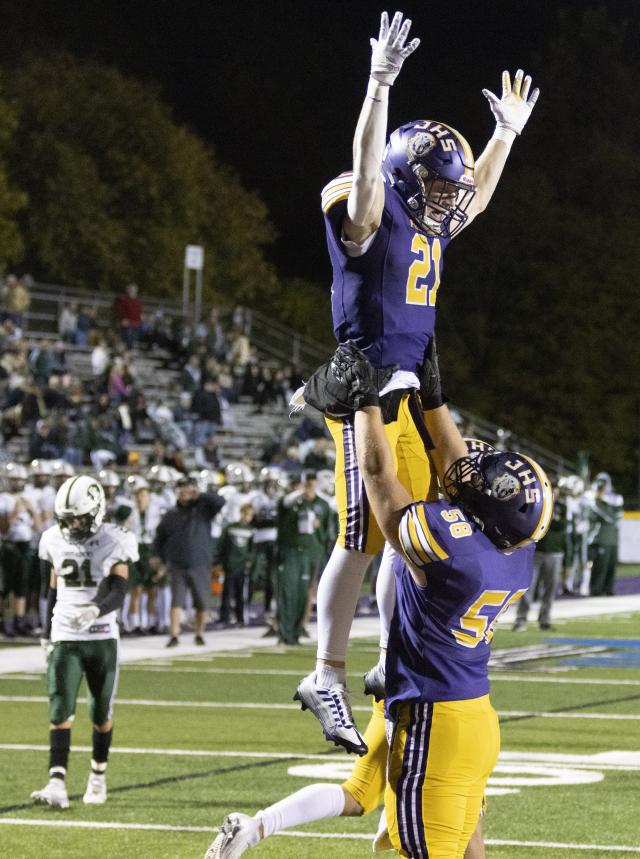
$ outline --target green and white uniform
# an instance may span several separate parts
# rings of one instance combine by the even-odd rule
[[[119,526],[104,522],[94,536],[82,543],[72,543],[63,537],[57,524],[43,532],[39,547],[39,558],[51,564],[57,575],[57,598],[53,613],[51,641],[92,641],[118,638],[117,611],[98,618],[88,631],[78,632],[69,625],[69,620],[77,614],[78,610],[88,605],[95,600],[99,585],[110,573],[113,566],[119,563],[127,564],[138,560],[137,540],[131,532]]]
[[[43,532],[39,547],[39,558],[51,564],[57,575],[57,597],[52,616],[51,638],[54,648],[48,659],[47,674],[50,722],[55,725],[63,723],[74,716],[77,696],[82,676],[86,676],[89,695],[89,706],[92,723],[99,725],[110,719],[117,681],[119,632],[116,611],[97,618],[88,630],[76,631],[68,622],[84,607],[95,601],[99,585],[110,573],[113,566],[122,563],[126,564],[138,561],[138,550],[136,538],[131,532],[110,523],[104,523],[94,536],[82,543],[72,543],[63,537],[57,524]]]

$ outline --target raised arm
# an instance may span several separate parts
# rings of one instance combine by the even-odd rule
[[[359,245],[375,232],[380,224],[384,201],[384,192],[381,169],[386,143],[389,89],[393,85],[404,61],[419,46],[419,39],[414,39],[405,46],[411,23],[409,19],[402,21],[402,13],[396,12],[390,24],[387,12],[382,12],[379,38],[370,40],[372,49],[371,72],[364,101],[357,124],[353,142],[353,185],[347,201],[347,214],[343,227],[344,238]]]
[[[367,496],[376,520],[387,542],[397,551],[403,554],[398,538],[398,531],[403,512],[413,499],[397,477],[390,446],[385,434],[380,407],[375,406],[367,406],[355,412],[355,442],[358,464],[364,480]]]
[[[539,96],[539,88],[535,89],[529,93],[532,80],[529,74],[525,76],[522,69],[518,69],[512,84],[509,72],[505,70],[502,74],[502,97],[498,98],[495,94],[486,89],[481,90],[489,103],[496,122],[495,131],[484,150],[475,163],[475,174],[476,193],[467,210],[468,217],[465,227],[486,208],[497,186],[516,136],[520,135],[529,118]]]

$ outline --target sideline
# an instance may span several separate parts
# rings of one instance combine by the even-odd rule
[[[265,626],[207,632],[204,647],[193,644],[192,634],[183,634],[179,646],[169,651],[165,648],[167,636],[149,636],[136,639],[126,638],[120,640],[119,654],[121,665],[145,660],[174,659],[184,656],[197,656],[203,658],[246,650],[263,650],[267,652],[292,652],[293,648],[274,647],[272,638],[263,638]],[[586,617],[596,617],[600,619],[625,613],[640,612],[640,594],[610,597],[589,597],[557,600],[554,604],[553,616],[556,621]],[[0,675],[13,673],[44,673],[45,662],[42,650],[38,644],[18,647],[3,647],[0,651]],[[358,617],[353,621],[350,639],[378,638],[379,633],[378,618],[377,614],[367,617]],[[501,621],[504,626],[512,623],[516,609],[510,609]],[[312,643],[316,638],[316,625],[311,623],[310,628]],[[536,617],[537,605],[535,602],[530,611],[532,617]]]

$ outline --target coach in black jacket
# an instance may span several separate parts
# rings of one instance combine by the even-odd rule
[[[160,577],[166,566],[169,573],[172,597],[170,616],[170,638],[166,647],[178,646],[181,626],[181,612],[184,607],[187,587],[192,595],[195,609],[196,625],[195,643],[201,645],[205,644],[203,636],[210,590],[213,543],[211,532],[212,520],[224,504],[223,499],[215,493],[200,493],[194,480],[185,476],[179,479],[176,485],[177,502],[175,507],[167,511],[158,525],[154,542],[152,564]]]

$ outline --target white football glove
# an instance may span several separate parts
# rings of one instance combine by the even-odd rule
[[[530,75],[524,76],[523,69],[517,69],[512,86],[509,72],[505,70],[502,74],[502,98],[500,99],[493,93],[486,89],[482,90],[483,94],[488,100],[498,127],[508,129],[519,135],[527,122],[539,95],[539,89],[535,88],[529,96],[529,91],[532,80]]]
[[[45,662],[48,663],[48,659],[50,655],[54,648],[54,644],[47,638],[40,638],[40,645],[45,655]]]
[[[89,605],[77,611],[76,615],[69,620],[69,626],[74,630],[80,632],[89,629],[99,615],[100,611],[99,607],[96,605]]]
[[[405,46],[405,41],[412,23],[409,18],[402,22],[402,13],[398,11],[394,15],[390,25],[387,11],[381,13],[381,25],[378,39],[371,38],[370,42],[372,50],[371,69],[371,77],[383,85],[392,86],[399,72],[405,59],[413,53],[421,42],[417,37]]]

